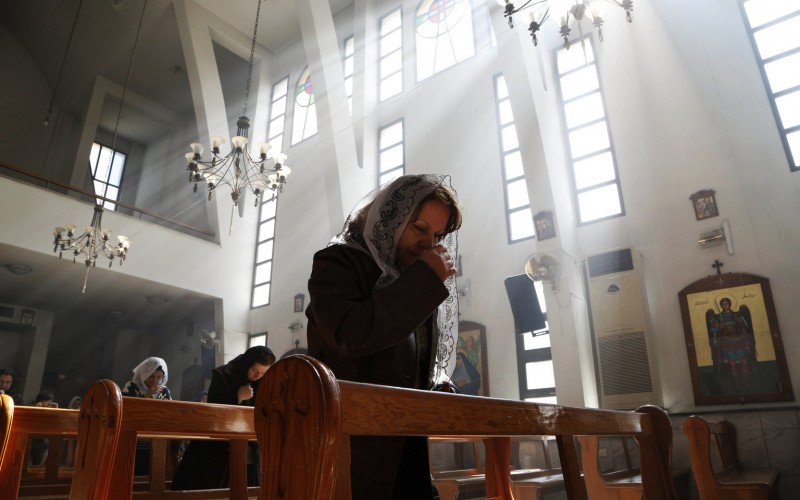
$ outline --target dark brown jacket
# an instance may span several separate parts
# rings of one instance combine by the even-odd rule
[[[327,365],[338,379],[408,388],[429,388],[432,358],[431,353],[435,347],[429,338],[421,343],[415,330],[426,321],[429,327],[422,331],[433,332],[432,318],[438,307],[448,296],[447,288],[429,266],[419,261],[410,266],[397,280],[385,288],[374,290],[374,286],[382,272],[367,253],[341,245],[333,245],[316,253],[308,285],[310,299],[306,314],[308,318],[307,332],[309,353]],[[360,437],[351,439],[351,479],[353,500],[378,500],[391,498],[405,442],[404,438]],[[416,442],[412,456],[406,450],[400,474],[405,482],[417,482],[421,492],[416,498],[430,498],[430,479],[427,460],[427,447]]]

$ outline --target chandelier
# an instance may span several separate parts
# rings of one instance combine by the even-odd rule
[[[73,264],[77,262],[79,255],[84,262],[86,269],[82,292],[85,293],[87,285],[89,269],[96,266],[97,259],[102,256],[109,259],[109,269],[113,265],[114,259],[118,258],[121,266],[124,261],[132,242],[127,237],[120,235],[116,245],[109,241],[111,230],[102,226],[102,215],[104,211],[100,205],[95,205],[91,226],[87,226],[81,235],[75,237],[75,230],[76,226],[71,224],[64,227],[56,227],[54,231],[54,252],[59,252],[60,259],[64,251],[71,250],[73,255]]]
[[[91,224],[85,228],[83,233],[77,236],[75,234],[76,225],[71,224],[61,227],[56,227],[53,232],[54,238],[54,252],[58,252],[61,259],[64,251],[71,251],[73,256],[73,263],[77,262],[79,258],[84,262],[86,269],[81,293],[85,293],[87,287],[89,270],[96,265],[98,259],[105,256],[109,261],[109,269],[116,258],[122,266],[132,242],[125,236],[118,236],[116,245],[110,241],[111,229],[102,227],[102,220],[104,197],[98,197],[95,204]],[[115,159],[117,134],[134,61],[147,5],[147,0],[145,0],[143,5],[125,81],[121,96],[114,129],[109,158],[109,171]],[[50,113],[45,121],[47,127]],[[70,43],[74,30],[73,24],[73,31],[70,37]],[[62,59],[62,70],[64,62]]]
[[[563,37],[565,50],[570,48],[569,35],[571,31],[569,24],[574,19],[578,24],[580,30],[583,18],[589,17],[593,25],[597,30],[599,40],[603,41],[602,27],[604,22],[604,9],[606,2],[624,9],[626,20],[632,23],[633,0],[526,0],[519,8],[510,0],[497,0],[498,4],[504,7],[504,17],[508,18],[509,28],[514,28],[513,15],[530,7],[528,32],[529,30],[534,46],[538,45],[537,34],[543,23],[550,18],[551,8],[555,9],[555,13],[561,12],[559,33]]]
[[[250,120],[246,115],[253,65],[261,2],[259,0],[257,10],[251,48],[246,89],[242,114],[237,121],[237,135],[231,138],[232,148],[226,156],[220,155],[220,146],[225,143],[225,139],[219,136],[214,136],[210,139],[212,156],[210,160],[200,160],[205,146],[199,143],[190,144],[192,152],[185,155],[188,161],[189,181],[194,184],[193,191],[197,192],[197,182],[206,182],[210,202],[214,189],[226,184],[231,190],[231,198],[237,207],[243,195],[249,190],[255,197],[255,206],[259,205],[260,198],[265,191],[281,192],[291,169],[285,165],[286,155],[279,152],[274,154],[271,143],[261,143],[257,145],[258,154],[254,157],[247,151],[248,135]]]

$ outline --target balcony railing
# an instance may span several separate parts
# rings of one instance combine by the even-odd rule
[[[115,211],[148,222],[208,241],[215,241],[215,233],[208,230],[173,220],[144,209],[128,205],[119,201],[107,198],[38,174],[33,173],[19,167],[0,162],[0,175],[19,181],[73,197],[87,203],[95,204],[97,200],[109,201],[115,205]]]

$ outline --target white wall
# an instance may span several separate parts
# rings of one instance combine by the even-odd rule
[[[459,236],[465,276],[471,283],[471,296],[461,318],[487,324],[490,384],[494,396],[518,397],[516,367],[506,362],[514,354],[513,327],[502,278],[521,273],[525,256],[536,251],[554,252],[579,265],[587,255],[630,245],[640,251],[652,329],[651,339],[663,405],[676,412],[694,408],[686,347],[677,294],[684,286],[715,271],[710,266],[716,258],[726,263],[723,270],[759,274],[771,278],[788,360],[800,349],[789,330],[800,314],[790,303],[798,287],[798,258],[793,251],[800,238],[800,227],[789,219],[798,211],[798,176],[790,173],[737,5],[707,1],[686,3],[661,0],[637,7],[632,24],[625,23],[623,13],[609,9],[604,42],[595,44],[615,146],[626,211],[626,216],[580,227],[576,226],[553,74],[552,50],[562,44],[553,22],[544,26],[536,49],[519,19],[515,31],[497,30],[499,48],[487,48],[483,2],[474,2],[474,20],[479,36],[477,56],[420,84],[407,75],[405,93],[379,106],[377,127],[403,117],[406,129],[406,171],[450,173],[466,214]],[[540,134],[547,165],[526,164],[529,181],[539,184],[528,188],[539,195],[532,200],[534,210],[554,209],[560,233],[556,243],[531,241],[507,245],[491,78],[500,70],[524,79],[535,104],[536,120],[521,131]],[[290,300],[310,272],[310,254],[339,228],[310,227],[293,219],[326,221],[321,178],[309,173],[326,159],[326,148],[311,139],[290,151],[297,173],[281,202],[275,269],[292,268],[289,286],[280,272],[275,275],[273,305],[253,313],[253,319],[271,330],[270,345],[292,348],[288,325],[294,317]],[[573,265],[573,278],[557,297],[546,287],[559,399],[570,404],[594,404],[593,379],[586,308],[578,265]],[[720,225],[723,219],[731,223],[736,254],[730,258],[721,247],[701,251],[696,242],[700,233]],[[721,217],[696,222],[688,196],[705,188],[715,189]],[[290,70],[290,88],[304,64],[298,43],[280,56],[281,75]],[[337,29],[342,40],[350,33],[348,17],[336,16]],[[394,2],[377,2],[378,15],[387,12]],[[403,13],[408,27],[415,4],[409,3]],[[412,30],[406,28],[406,51],[413,50]],[[293,227],[290,248],[285,247],[286,227]],[[515,109],[518,121],[526,122],[525,110]],[[522,59],[509,56],[517,42]],[[520,77],[511,69],[515,63],[526,70]],[[500,15],[494,2],[487,2],[494,16]],[[335,195],[335,186],[327,186],[327,195]],[[790,367],[792,378],[797,380],[798,370]]]

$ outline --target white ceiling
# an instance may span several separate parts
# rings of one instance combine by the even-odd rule
[[[0,19],[17,38],[38,65],[52,89],[57,83],[56,106],[76,117],[81,117],[97,75],[123,87],[134,55],[130,73],[129,90],[180,116],[193,115],[193,105],[176,18],[173,0],[148,0],[142,19],[143,0],[5,0],[0,11]],[[278,53],[300,38],[300,30],[294,0],[262,0],[257,39],[259,44],[273,53]],[[195,2],[250,38],[253,32],[257,4],[256,0],[185,0]],[[147,118],[143,113],[133,116],[136,111],[126,105],[118,131],[120,136],[145,144],[158,137],[168,124]],[[102,126],[111,132],[115,129],[118,101],[116,105],[106,106],[101,121]],[[330,0],[332,12],[337,12],[353,0]],[[142,27],[135,55],[133,49],[140,18]],[[237,57],[226,51],[219,51],[217,58]],[[42,117],[44,121],[48,103],[42,103]]]

